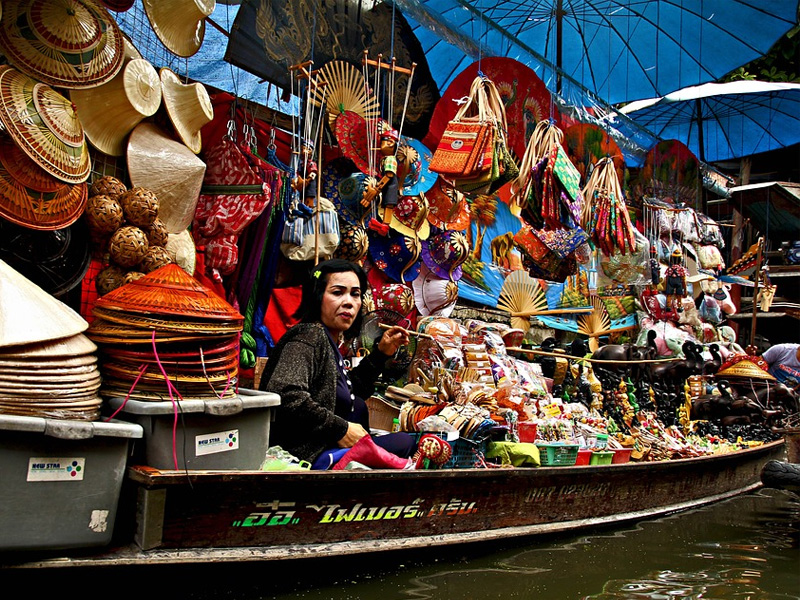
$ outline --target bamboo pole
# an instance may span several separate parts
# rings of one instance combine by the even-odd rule
[[[418,332],[394,325],[390,325],[382,323],[379,323],[379,327],[382,329],[387,330],[394,328],[400,329],[409,335],[432,340],[435,339],[433,336],[424,333]]]
[[[758,297],[759,285],[761,273],[762,249],[764,245],[764,238],[759,236],[757,249],[756,268],[754,279],[754,283],[752,305],[752,316],[750,338],[750,345],[755,346],[756,325],[758,308]]]

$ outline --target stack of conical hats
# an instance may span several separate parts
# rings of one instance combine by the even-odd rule
[[[103,383],[100,394],[107,397],[127,397],[141,400],[164,401],[172,397],[187,399],[203,399],[235,396],[238,373],[239,341],[244,319],[231,305],[196,280],[177,265],[169,264],[112,291],[98,299],[93,312],[96,318],[86,333],[100,348]]]
[[[82,333],[88,328],[88,323],[77,313],[0,260],[0,414],[45,417],[59,419],[94,420],[99,417],[102,402],[98,394],[102,379],[97,366],[96,345]]]

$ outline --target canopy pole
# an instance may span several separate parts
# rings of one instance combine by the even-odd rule
[[[566,13],[563,9],[563,0],[558,0],[557,2],[555,15],[556,17],[556,42],[557,46],[556,51],[556,64],[557,68],[556,75],[556,87],[557,93],[560,97],[562,93],[562,81],[561,74],[563,58],[563,17]]]
[[[756,325],[758,306],[759,281],[761,276],[762,249],[764,244],[764,237],[759,237],[758,241],[756,263],[756,269],[754,279],[753,297],[752,316],[750,338],[750,345],[755,346]]]

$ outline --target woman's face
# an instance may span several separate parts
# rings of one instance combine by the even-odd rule
[[[358,276],[352,272],[329,273],[326,288],[322,298],[321,315],[321,321],[334,336],[349,329],[360,311],[362,302],[361,291]]]

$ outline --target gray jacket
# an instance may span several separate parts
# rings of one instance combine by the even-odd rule
[[[302,460],[313,461],[323,450],[337,447],[337,442],[347,433],[348,421],[334,414],[338,371],[334,349],[322,323],[301,323],[287,330],[269,356],[261,380],[260,389],[279,394],[282,399],[270,432],[270,445],[281,447]],[[367,399],[374,391],[374,385],[388,358],[376,348],[349,373],[354,395]]]

